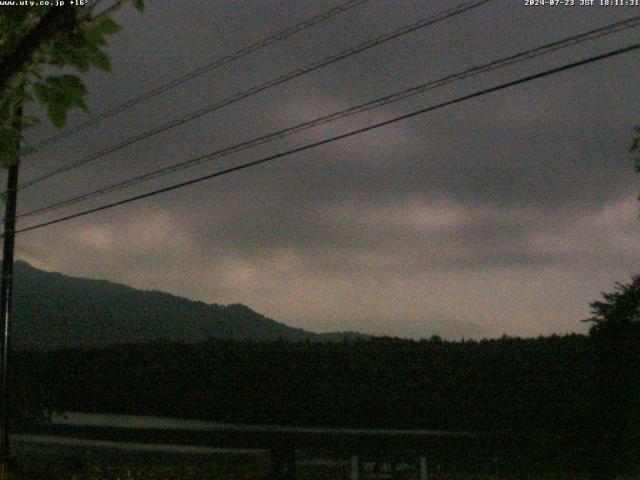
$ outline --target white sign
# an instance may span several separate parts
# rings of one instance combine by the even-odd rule
[[[363,459],[357,456],[352,456],[352,471],[351,480],[427,480],[426,460],[424,457],[413,459],[392,460],[384,459]]]

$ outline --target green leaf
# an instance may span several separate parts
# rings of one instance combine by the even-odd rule
[[[49,118],[54,125],[58,128],[62,128],[66,122],[67,116],[68,106],[60,102],[51,102],[48,106],[47,112]]]
[[[39,101],[39,102],[44,104],[48,102],[49,100],[49,90],[48,86],[40,82],[34,84],[34,90]]]
[[[70,91],[81,93],[83,94],[87,92],[86,88],[80,78],[74,75],[67,75],[69,74],[58,77],[60,85],[63,89]]]
[[[111,63],[106,53],[96,48],[92,56],[91,61],[95,67],[108,72],[111,72]]]
[[[90,67],[90,52],[88,48],[85,47],[69,48],[61,57],[64,63],[75,66],[80,72],[84,73],[88,71]]]
[[[91,64],[90,60],[92,49],[96,50],[97,46],[84,38],[81,42],[74,38],[75,43],[57,42],[48,47],[47,52],[51,64],[61,67],[68,65],[72,65],[82,72],[88,71]]]
[[[68,110],[73,107],[77,107],[85,111],[89,111],[84,99],[87,90],[81,79],[74,75],[65,74],[57,77],[51,76],[47,77],[44,82],[38,82],[33,84],[33,88],[39,101],[47,106],[47,113],[49,118],[55,126],[60,128],[65,124]]]
[[[104,37],[105,33],[100,30],[99,25],[101,24],[91,23],[86,26],[84,34],[86,39],[89,44],[96,46],[105,46],[107,43]]]
[[[66,122],[68,110],[74,106],[80,108],[85,111],[89,111],[83,97],[88,92],[81,79],[74,75],[64,75],[57,77],[51,76],[46,78],[46,84],[35,84],[36,92],[43,103],[47,104],[47,113],[49,118],[56,127],[61,128]]]
[[[71,98],[72,105],[77,107],[83,110],[84,112],[89,113],[89,110],[82,96],[74,96],[76,97]]]
[[[109,35],[117,33],[123,28],[110,18],[106,17],[106,18],[102,19],[95,25],[93,29],[96,33],[104,35]]]
[[[86,31],[86,36],[88,43],[94,46],[106,46],[107,42],[102,34],[91,29]]]
[[[90,60],[85,56],[78,55],[74,58],[74,62],[72,63],[81,73],[85,73],[89,71],[90,67]]]
[[[143,12],[145,7],[144,1],[142,0],[135,0],[133,3],[134,7],[141,12]]]
[[[640,126],[637,126],[633,128],[638,135],[633,139],[632,144],[630,150],[630,152],[640,151]]]

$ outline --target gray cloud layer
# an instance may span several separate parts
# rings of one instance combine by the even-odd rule
[[[254,169],[104,213],[20,236],[19,255],[39,266],[78,275],[105,278],[220,303],[240,301],[289,324],[317,330],[354,329],[414,337],[440,332],[448,336],[516,334],[527,335],[586,330],[579,320],[589,315],[588,304],[616,281],[625,281],[638,267],[637,183],[627,151],[639,103],[637,57],[633,54],[478,99]],[[524,7],[523,2],[504,0],[415,33],[172,130],[21,195],[22,210],[325,114],[390,92],[638,13],[637,9],[593,7],[556,9]],[[328,7],[328,2],[274,2],[153,2],[143,17],[128,12],[120,18],[126,29],[112,42],[113,75],[92,74],[89,79],[92,106],[96,112]],[[23,179],[87,154],[252,85],[449,6],[456,2],[397,2],[373,0],[365,6],[243,61],[205,76],[24,161]],[[227,159],[217,165],[229,165],[299,145],[545,68],[631,43],[637,31],[609,37],[512,68],[458,84]],[[161,186],[213,170],[216,165],[206,165],[156,183]],[[33,138],[47,135],[45,128],[33,132]],[[114,196],[147,190],[147,185]]]

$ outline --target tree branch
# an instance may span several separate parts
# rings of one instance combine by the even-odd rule
[[[24,67],[31,59],[33,55],[40,46],[52,39],[61,32],[73,30],[77,26],[76,8],[72,6],[52,7],[42,18],[39,23],[30,30],[13,52],[4,59],[0,65],[0,95],[4,96],[9,83],[16,74],[22,71]]]
[[[114,3],[99,13],[93,15],[94,20],[102,18],[110,15],[121,8],[126,2],[126,0],[116,0]]]

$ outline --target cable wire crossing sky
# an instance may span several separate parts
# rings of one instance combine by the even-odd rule
[[[565,48],[590,40],[631,28],[637,27],[640,23],[640,17],[635,17],[558,41],[479,66],[407,89],[387,95],[375,100],[311,120],[294,126],[198,157],[146,173],[142,175],[77,196],[63,200],[21,214],[17,217],[24,217],[51,211],[102,195],[187,168],[270,141],[352,115],[361,113],[390,103],[399,101],[435,88],[439,88],[451,82],[531,59],[560,49]]]
[[[92,116],[77,112],[70,119],[71,128],[60,133],[45,124],[26,133],[34,149],[23,165],[17,255],[39,268],[82,277],[106,279],[149,290],[159,290],[212,303],[242,303],[280,322],[318,332],[344,330],[418,338],[436,334],[448,338],[585,332],[590,303],[617,281],[626,282],[638,269],[637,181],[628,149],[638,120],[638,8],[604,7],[531,8],[519,1],[431,2],[352,1],[346,2],[152,2],[141,18],[118,17],[124,27],[110,46],[113,74],[93,73],[87,77]]]

